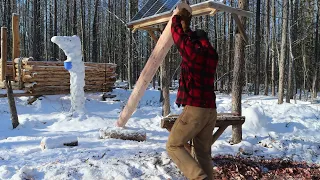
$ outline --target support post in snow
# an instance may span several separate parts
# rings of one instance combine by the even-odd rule
[[[16,106],[13,94],[12,85],[11,87],[11,82],[8,76],[6,76],[6,80],[5,81],[7,92],[8,102],[10,109],[12,125],[13,125],[13,129],[15,129],[19,124],[18,117],[17,113]]]

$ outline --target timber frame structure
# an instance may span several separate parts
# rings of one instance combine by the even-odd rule
[[[245,11],[241,9],[235,8],[225,5],[224,4],[212,1],[207,1],[205,2],[204,2],[189,6],[192,8],[192,15],[193,17],[206,15],[214,16],[216,13],[220,12],[224,12],[231,13],[231,14],[235,21],[238,26],[239,31],[241,35],[246,43],[248,42],[248,38],[245,32],[243,25],[240,20],[239,16],[249,17],[253,16],[253,12]],[[161,31],[161,29],[159,28],[153,27],[155,26],[167,23],[170,19],[172,15],[172,12],[166,12],[157,15],[141,19],[134,21],[132,21],[127,24],[128,28],[134,29],[133,30],[133,32],[140,29],[141,30],[147,30],[152,38],[156,41],[155,35],[152,33],[155,31]]]
[[[143,93],[150,78],[149,76],[154,75],[156,70],[173,44],[172,37],[170,41],[171,18],[173,13],[169,11],[164,13],[141,19],[130,22],[126,25],[134,31],[139,30],[146,30],[153,40],[157,42],[157,44],[152,53],[145,67],[142,72],[137,83],[140,86],[136,86],[128,101],[128,103],[122,113],[118,121],[123,127],[132,114],[134,109],[137,105],[137,101],[140,100]],[[246,17],[251,17],[253,13],[241,9],[230,7],[224,4],[211,1],[207,1],[195,5],[191,5],[192,13],[193,17],[205,15],[213,16],[219,12],[225,12],[230,13],[238,26],[238,30],[245,42],[248,43],[248,37],[246,34],[245,29],[239,17],[239,16]],[[242,125],[245,121],[245,117],[234,114],[229,114],[223,113],[218,115],[218,119],[216,125],[218,129],[213,135],[213,139],[212,143],[214,143],[228,126],[232,126],[233,133],[231,142],[235,144],[240,143],[242,139]],[[161,127],[170,131],[174,123],[178,117],[178,115],[172,115],[163,118],[161,121]],[[192,147],[189,143],[184,146],[192,154]],[[158,40],[153,31],[160,31],[161,35]],[[161,29],[156,26],[165,24],[165,29]],[[180,0],[184,2],[187,0]]]

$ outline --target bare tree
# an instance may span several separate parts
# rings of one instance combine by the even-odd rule
[[[265,68],[264,70],[265,74],[265,78],[264,87],[265,85],[264,95],[268,96],[269,82],[269,44],[270,26],[270,1],[268,0],[266,0],[265,3],[267,9],[266,10],[267,14],[266,12],[265,22],[266,20],[266,27],[265,44]]]
[[[241,35],[238,29],[236,32],[235,38],[235,47],[233,76],[232,95],[232,113],[237,113],[235,114],[241,115],[242,114],[241,109],[241,98],[244,80],[244,75],[245,55],[244,51],[245,49],[245,43],[241,36]],[[246,10],[248,5],[248,0],[239,0],[238,2],[239,8]],[[246,19],[245,17],[241,17],[241,21],[244,25],[245,28],[246,26]],[[236,143],[240,140],[241,142],[241,137],[234,137],[236,138],[232,140],[235,144]],[[241,127],[233,127],[233,131],[241,131]],[[237,134],[239,133],[234,133]]]
[[[261,35],[260,34],[260,12],[261,14],[260,8],[261,4],[261,0],[257,0],[256,18],[256,35],[255,48],[256,46],[255,53],[255,60],[256,64],[255,75],[256,80],[255,81],[255,89],[254,93],[255,95],[259,95],[260,83],[260,48]]]
[[[286,50],[287,36],[287,30],[288,12],[288,8],[289,8],[288,4],[288,0],[283,0],[283,11],[282,30],[282,37],[281,48],[281,52],[279,66],[279,80],[278,99],[278,104],[282,104],[283,103],[284,89],[284,85],[285,67]]]
[[[273,19],[272,28],[272,59],[271,76],[271,84],[272,96],[275,96],[275,77],[276,55],[276,23],[276,13],[275,0],[272,0],[272,15]]]

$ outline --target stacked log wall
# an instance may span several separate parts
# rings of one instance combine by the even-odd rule
[[[56,91],[56,94],[67,93],[70,91],[70,76],[69,71],[65,70],[63,62],[45,61],[35,61],[31,58],[27,58],[19,59],[18,58],[14,60],[14,64],[16,71],[16,75],[14,81],[19,82],[19,81],[23,84],[23,88],[26,92],[34,94],[52,94]],[[85,62],[85,92],[111,92],[116,80],[116,64],[108,63],[91,63]],[[13,72],[13,69],[10,70]]]

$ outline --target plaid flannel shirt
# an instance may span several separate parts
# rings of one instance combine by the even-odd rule
[[[176,102],[177,106],[183,105],[183,106],[187,105],[205,108],[216,108],[216,99],[214,91],[214,77],[216,70],[218,62],[218,55],[208,40],[204,38],[200,39],[193,36],[194,32],[190,31],[186,33],[183,30],[181,22],[181,16],[175,15],[172,19],[172,24],[171,31],[173,39],[182,57],[181,68],[181,72],[179,82],[179,87]]]

